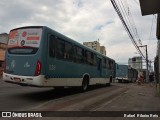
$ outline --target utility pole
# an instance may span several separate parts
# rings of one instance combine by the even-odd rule
[[[144,46],[137,46],[140,47],[145,47],[146,49],[146,81],[144,82],[149,82],[149,77],[148,64],[148,56],[147,45],[142,45]]]
[[[159,72],[160,71],[160,67],[159,63],[160,59],[160,52],[159,54],[160,48],[160,9],[159,4],[160,6],[160,0],[139,0],[140,2],[140,4],[142,15],[146,15],[157,14],[157,34],[156,34],[158,41],[158,51],[157,49],[158,53],[157,52],[158,60],[158,65],[157,63],[158,68],[157,71]],[[159,90],[158,92],[160,93],[160,79],[156,81],[159,83],[157,83]],[[158,77],[158,78],[160,77],[160,73],[158,73]]]

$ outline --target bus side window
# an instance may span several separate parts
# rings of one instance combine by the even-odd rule
[[[96,66],[97,66],[97,59],[96,54],[93,54],[93,65]]]
[[[68,60],[72,60],[73,58],[73,48],[71,43],[67,42],[65,42],[65,48],[64,59]]]
[[[116,63],[117,69],[119,69],[119,65],[117,64]]]
[[[49,41],[49,56],[53,58],[54,56],[55,58],[55,50],[56,40],[55,36],[51,35],[50,34]]]
[[[81,48],[77,46],[74,46],[75,54],[75,60],[74,58],[75,62],[80,63],[84,63],[84,50]]]
[[[103,58],[103,68],[106,68],[107,63],[106,65],[106,60],[107,59]]]
[[[106,68],[109,69],[109,61],[110,60],[106,59]]]
[[[64,59],[64,54],[65,46],[65,42],[63,40],[57,39],[57,44],[56,57],[60,59]]]
[[[99,58],[97,58],[97,69],[100,70],[101,70],[101,59]]]
[[[86,63],[89,65],[93,65],[93,53],[89,51],[87,51],[85,52],[86,56],[85,54],[86,58]]]
[[[113,67],[113,63],[110,59],[109,61],[109,69],[112,70],[113,70],[114,66]]]
[[[112,64],[110,60],[109,61],[109,68],[111,71]]]

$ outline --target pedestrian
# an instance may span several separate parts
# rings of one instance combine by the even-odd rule
[[[138,85],[142,85],[142,84],[144,80],[143,74],[140,72],[138,75],[138,82],[137,80]]]
[[[149,74],[150,86],[153,86],[154,78],[154,74],[152,73]]]

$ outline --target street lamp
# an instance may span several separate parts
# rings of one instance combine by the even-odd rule
[[[146,82],[149,82],[149,78],[148,67],[148,58],[147,45],[143,45],[141,46],[137,46],[140,47],[145,47],[146,49]]]

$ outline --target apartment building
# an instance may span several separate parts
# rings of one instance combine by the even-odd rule
[[[96,50],[96,51],[101,53],[102,54],[106,55],[106,51],[105,46],[100,46],[100,45],[99,41],[94,41],[92,42],[83,42],[83,46],[84,45],[93,49]]]

